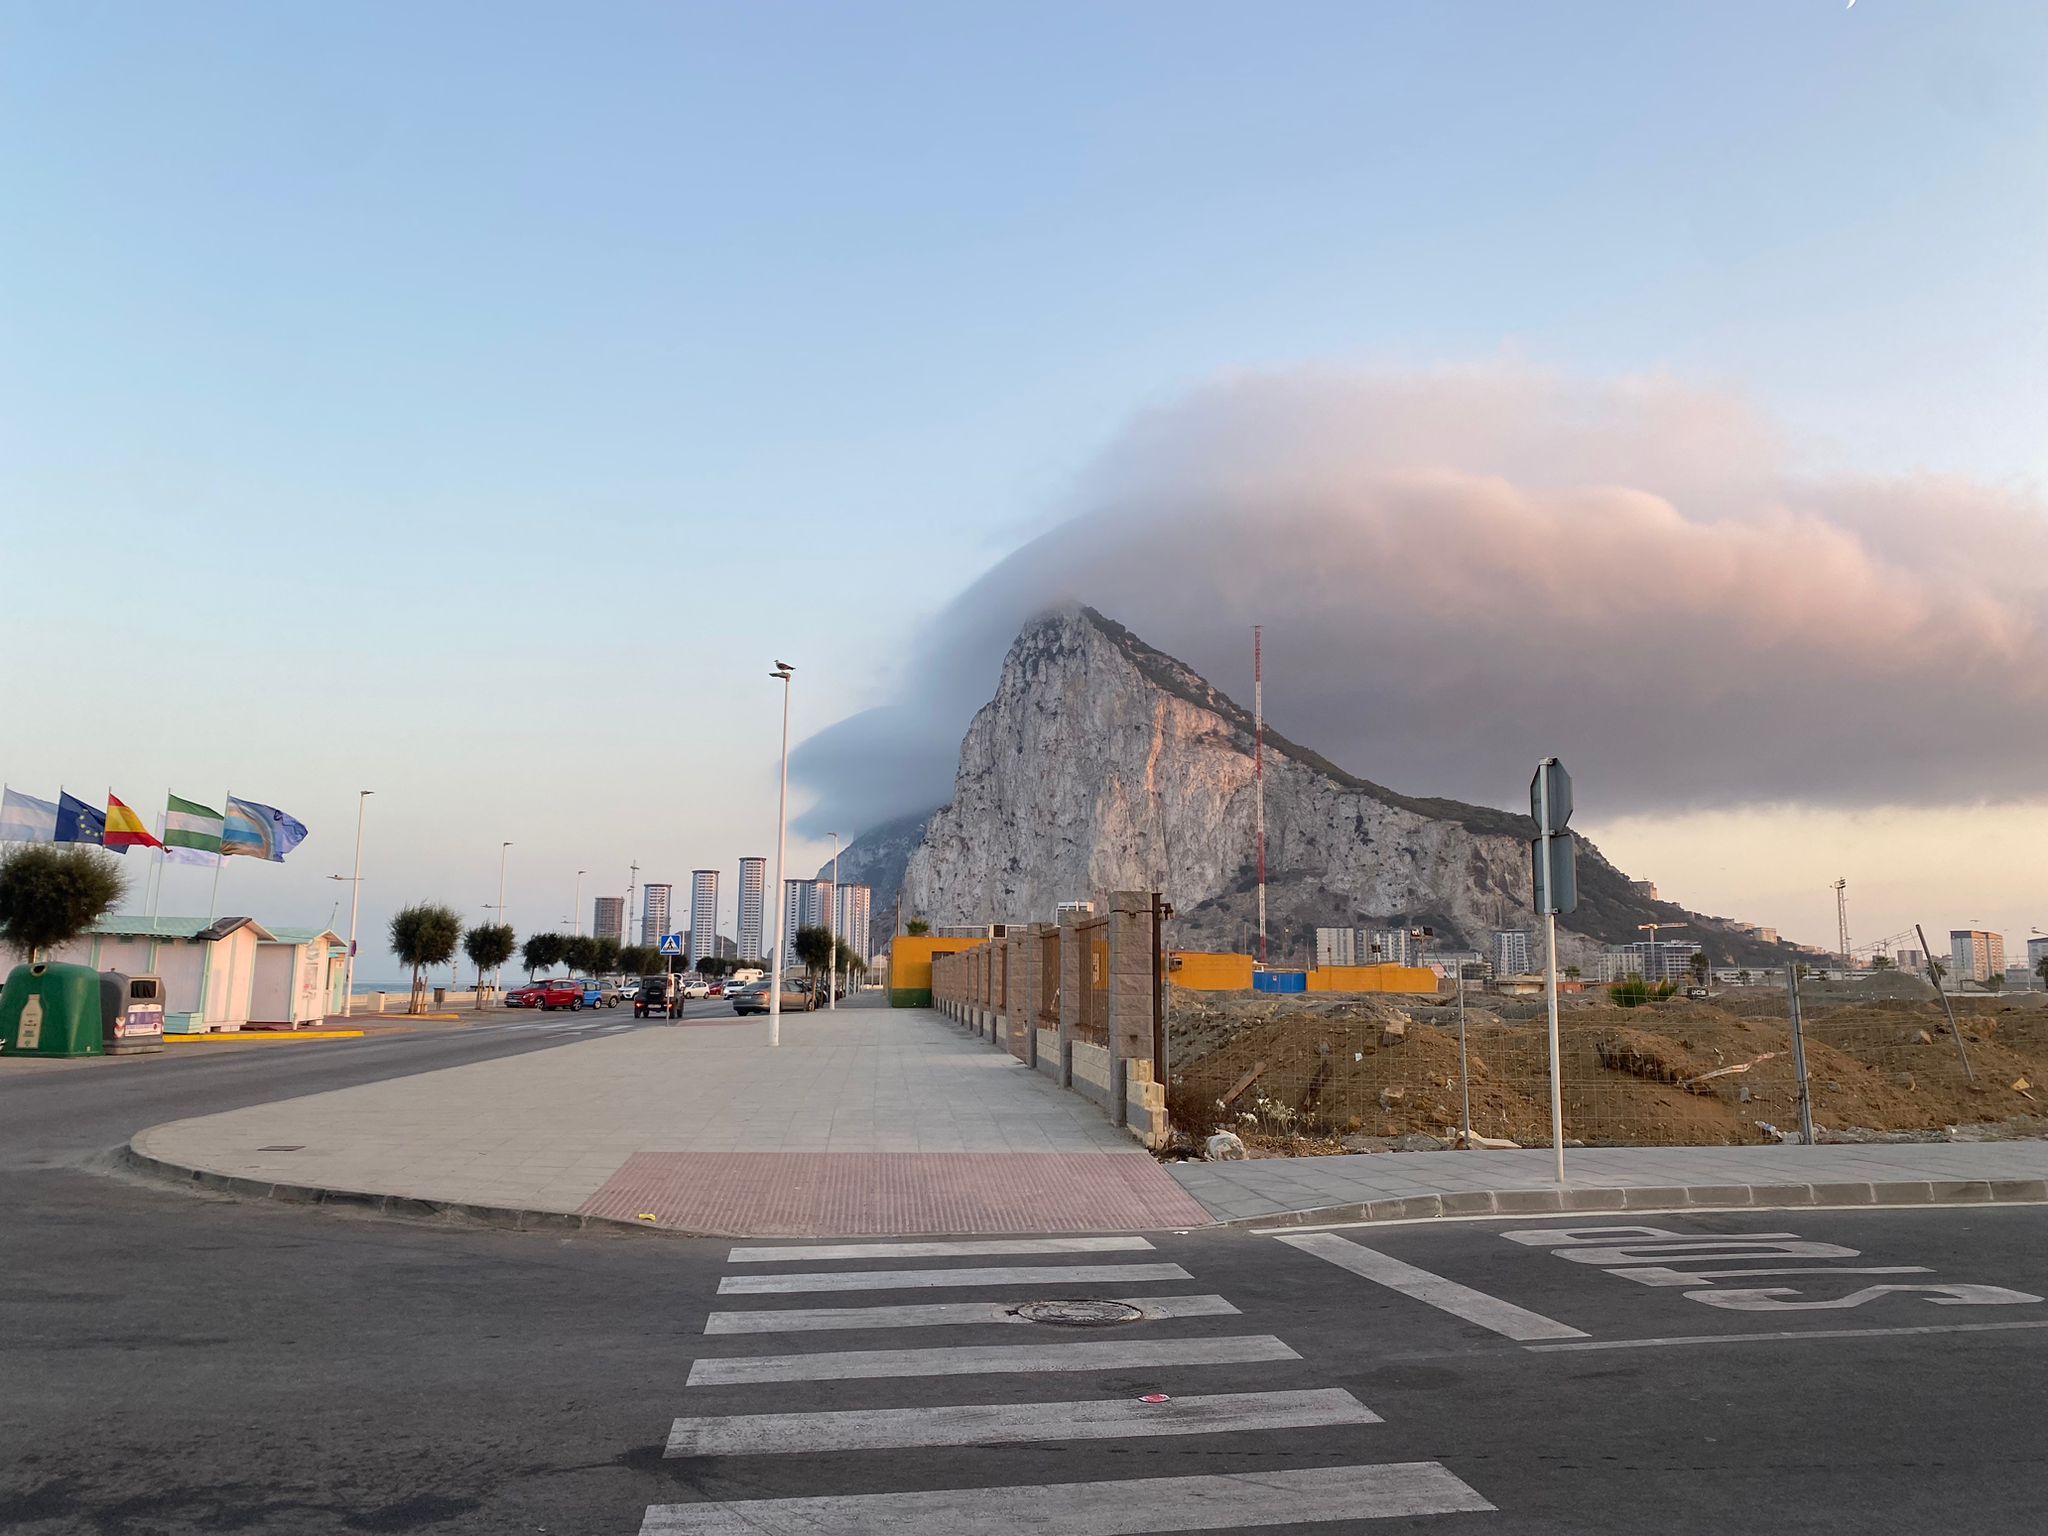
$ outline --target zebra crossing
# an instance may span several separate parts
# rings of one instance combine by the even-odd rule
[[[712,1470],[749,1496],[648,1506],[640,1536],[991,1536],[1023,1530],[1090,1536],[1252,1529],[1491,1511],[1488,1500],[1436,1461],[1375,1462],[1360,1454],[1381,1417],[1345,1388],[1301,1385],[1302,1356],[1284,1339],[1248,1326],[1229,1298],[1187,1289],[1200,1282],[1141,1236],[756,1245],[732,1247],[716,1293],[724,1300],[703,1322],[704,1348],[684,1377],[685,1405],[739,1410],[684,1413],[669,1426],[666,1458],[757,1458],[734,1480],[728,1468],[678,1467],[692,1488],[705,1488]],[[1357,1456],[1345,1465],[1090,1480],[1089,1447],[1225,1434],[1237,1454]],[[931,1462],[900,1454],[948,1447],[1031,1452],[1033,1470],[1058,1469],[1057,1479],[975,1486],[973,1465],[1023,1469],[1012,1459],[953,1464],[960,1487],[929,1488]],[[1106,1338],[1056,1324],[1107,1310],[1119,1318]],[[859,1452],[843,1477],[817,1457]],[[1155,1374],[1191,1392],[1145,1391]],[[857,1304],[812,1305],[811,1298],[849,1293]],[[818,1407],[784,1408],[792,1388]],[[935,1290],[967,1292],[971,1299],[923,1299]],[[806,1483],[830,1491],[767,1496]],[[993,1339],[956,1330],[987,1327]],[[1023,1342],[1013,1328],[1045,1335]]]

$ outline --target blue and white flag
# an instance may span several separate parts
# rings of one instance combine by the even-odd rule
[[[6,788],[0,795],[0,842],[55,842],[58,816],[58,805]]]
[[[105,822],[104,811],[61,790],[57,805],[53,839],[57,842],[72,842],[104,846]]]
[[[308,830],[302,823],[273,807],[230,796],[228,800],[221,849],[221,856],[250,856],[278,862],[308,836]]]

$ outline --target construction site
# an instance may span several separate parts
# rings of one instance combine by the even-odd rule
[[[1459,1145],[1468,1119],[1473,1145],[1548,1145],[1550,1138],[1549,1068],[1542,999],[1467,998],[1462,1072],[1458,1004],[1454,998],[1313,997],[1202,993],[1173,989],[1167,1004],[1167,1103],[1178,1146],[1197,1147],[1215,1131],[1235,1133],[1251,1155],[1310,1155]],[[2048,993],[1950,999],[1960,1040],[1930,987],[1899,977],[1803,987],[1804,1047],[1816,1140],[1981,1139],[2048,1134]],[[1587,1145],[1741,1145],[1799,1139],[1799,1084],[1784,988],[1751,987],[1624,1008],[1599,993],[1563,1002],[1560,1021],[1563,1113],[1566,1142]]]

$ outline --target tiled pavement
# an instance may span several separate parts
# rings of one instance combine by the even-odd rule
[[[1942,1200],[2048,1200],[2048,1140],[1975,1143],[1678,1148],[1595,1148],[1566,1150],[1567,1185],[1556,1184],[1552,1150],[1392,1153],[1320,1158],[1284,1158],[1171,1165],[1173,1176],[1221,1222],[1302,1217],[1397,1219],[1446,1215],[1684,1205],[1927,1203]]]
[[[736,1235],[813,1235],[1185,1227],[1208,1220],[1199,1205],[1090,1102],[967,1037],[930,1011],[861,1007],[783,1019],[780,1048],[769,1049],[765,1020],[656,1025],[540,1051],[153,1127],[131,1143],[145,1159],[297,1198],[328,1190],[493,1210],[654,1219],[649,1225]]]

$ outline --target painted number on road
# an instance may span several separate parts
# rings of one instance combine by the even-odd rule
[[[1594,1227],[1544,1228],[1508,1231],[1501,1236],[1524,1246],[1545,1248],[1566,1261],[1600,1267],[1610,1274],[1655,1287],[1685,1287],[1684,1298],[1715,1307],[1747,1311],[1839,1310],[1857,1307],[1890,1295],[1916,1296],[1940,1306],[2040,1303],[2041,1297],[2003,1287],[1971,1284],[1905,1283],[1869,1284],[1842,1296],[1801,1300],[1798,1287],[1717,1286],[1716,1282],[1796,1275],[1919,1275],[1933,1272],[1920,1265],[1854,1266],[1837,1263],[1756,1265],[1755,1260],[1843,1260],[1861,1257],[1859,1251],[1836,1244],[1809,1240],[1788,1232],[1710,1236],[1687,1234],[1650,1226],[1610,1225]],[[1713,1267],[1733,1262],[1744,1264],[1738,1268]]]

